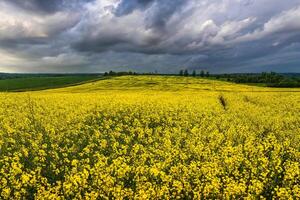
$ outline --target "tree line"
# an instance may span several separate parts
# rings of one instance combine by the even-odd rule
[[[189,72],[186,68],[185,70],[180,70],[179,72],[179,76],[190,76],[190,75],[195,77],[196,76],[205,77],[209,77],[210,75],[209,71],[207,71],[201,70],[200,73],[197,73],[196,70],[193,70],[191,74]]]
[[[299,76],[291,77],[286,75],[280,74],[273,72],[261,72],[263,73],[258,73],[252,74],[254,73],[238,74],[218,74],[213,76],[217,79],[221,79],[232,82],[239,83],[254,83],[263,84],[269,87],[300,87],[300,78]]]
[[[111,70],[112,71],[106,72],[105,71],[104,76],[116,76],[131,75],[138,75],[138,73],[137,72],[127,71],[116,72]]]

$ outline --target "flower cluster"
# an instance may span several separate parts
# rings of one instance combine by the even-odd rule
[[[0,94],[0,199],[171,199],[179,198],[194,199],[234,199],[238,198],[253,199],[296,199],[300,197],[300,93],[286,92],[222,92],[211,90],[198,90],[159,91],[147,88],[143,90],[103,90],[78,93],[55,91]],[[220,94],[226,101],[226,110],[220,101]],[[133,77],[129,83],[134,83]]]

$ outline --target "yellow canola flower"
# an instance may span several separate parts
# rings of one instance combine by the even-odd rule
[[[0,199],[300,199],[300,193],[300,114],[300,92],[296,89],[265,88],[232,84],[220,81],[188,77],[134,76],[121,76],[67,88],[43,91],[20,93],[0,93]]]

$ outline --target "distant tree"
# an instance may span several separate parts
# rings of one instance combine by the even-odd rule
[[[182,70],[180,70],[179,73],[180,76],[183,76],[184,75],[184,71]]]
[[[193,76],[195,77],[196,76],[196,72],[197,71],[193,70],[192,75]]]
[[[200,76],[203,77],[205,76],[205,72],[202,70],[201,69]]]
[[[105,71],[104,76],[108,76],[108,73],[106,72]]]
[[[208,70],[206,73],[206,77],[209,77],[210,75]]]
[[[116,75],[116,72],[115,72],[111,70],[111,72],[110,70],[108,74],[112,76]]]
[[[188,69],[184,70],[184,76],[188,76],[189,74],[188,70],[186,70]]]

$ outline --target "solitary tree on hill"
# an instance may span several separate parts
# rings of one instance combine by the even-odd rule
[[[204,77],[205,73],[203,70],[201,70],[200,75],[202,77]]]
[[[180,70],[179,73],[180,76],[183,76],[184,75],[184,71],[182,70]]]
[[[188,76],[189,74],[187,69],[185,70],[184,71],[184,76]]]
[[[193,70],[192,75],[193,76],[195,77],[196,76],[196,72],[197,71]]]

